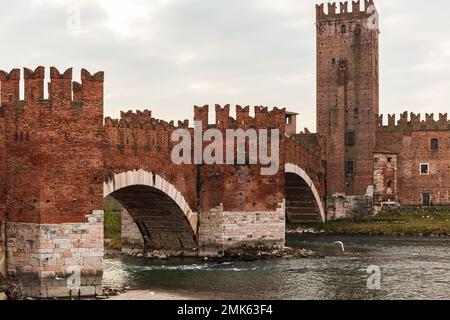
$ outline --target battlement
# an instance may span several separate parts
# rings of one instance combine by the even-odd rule
[[[356,1],[351,1],[351,6],[348,1],[342,2],[339,3],[339,11],[338,8],[338,3],[327,3],[327,12],[325,12],[325,5],[324,3],[316,5],[316,22],[328,22],[338,20],[347,20],[362,19],[366,19],[372,15],[374,8],[374,4],[373,0],[364,0],[364,7],[361,11],[361,4],[360,0]]]
[[[0,71],[0,81],[1,85],[0,100],[0,105],[5,106],[16,106],[19,104],[25,106],[28,104],[45,106],[50,108],[60,108],[68,106],[79,107],[86,103],[90,106],[103,107],[103,92],[104,72],[98,72],[92,75],[84,68],[81,72],[81,84],[77,82],[72,82],[72,68],[67,69],[64,73],[60,73],[58,69],[54,67],[50,67],[50,77],[51,81],[48,84],[48,99],[43,100],[45,95],[44,88],[44,84],[46,71],[44,66],[40,66],[33,70],[28,68],[24,68],[24,99],[20,101],[20,83],[21,77],[19,69],[14,69],[10,72]]]
[[[250,116],[250,106],[243,107],[239,105],[236,105],[236,118],[230,117],[230,111],[231,107],[228,104],[223,107],[216,103],[215,108],[216,118],[215,123],[209,123],[208,119],[209,111],[209,106],[207,105],[202,107],[196,106],[194,108],[194,117],[195,121],[202,121],[203,126],[211,126],[223,129],[232,128],[246,128],[250,127],[255,128],[278,128],[283,131],[285,130],[285,119],[286,109],[280,109],[275,107],[270,111],[268,107],[260,106],[254,106],[254,117]]]
[[[450,130],[450,121],[448,118],[448,114],[439,114],[439,119],[435,119],[434,114],[426,114],[423,120],[421,114],[410,113],[410,117],[408,119],[408,112],[405,111],[404,113],[400,114],[400,119],[396,121],[396,114],[388,114],[388,121],[387,125],[383,125],[383,120],[384,116],[380,114],[377,118],[378,130],[383,131],[422,131],[445,130]]]
[[[113,119],[110,117],[105,117],[105,126],[108,127],[124,128],[147,129],[154,129],[158,127],[168,129],[184,128],[185,129],[189,128],[189,120],[178,121],[178,126],[176,126],[174,121],[167,122],[163,120],[159,119],[153,118],[150,110],[145,109],[144,111],[137,110],[135,113],[131,110],[124,112],[122,111],[120,115],[120,119]]]

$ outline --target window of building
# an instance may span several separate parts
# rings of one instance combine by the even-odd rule
[[[343,34],[347,33],[347,29],[345,25],[342,25],[341,28],[341,34]]]
[[[392,188],[392,184],[393,184],[392,180],[388,180],[387,184],[387,188],[391,189]]]
[[[332,62],[332,66],[335,67],[336,65],[336,60],[337,59],[333,58],[331,64]]]
[[[420,174],[424,175],[428,175],[429,173],[429,164],[420,164]]]
[[[438,149],[438,139],[434,138],[432,139],[431,140],[431,150],[433,151],[437,151]]]
[[[355,161],[353,160],[348,160],[346,163],[346,172],[349,173],[354,173],[355,171]]]
[[[292,123],[292,119],[291,115],[287,115],[286,118],[286,124],[291,124]]]
[[[360,115],[359,108],[356,107],[356,109],[355,107],[353,113],[355,118],[359,118]]]
[[[388,163],[391,163],[392,161],[392,157],[388,157],[387,160]]]
[[[350,131],[346,133],[346,145],[351,146],[355,145],[355,133],[354,131]]]
[[[430,206],[431,204],[431,194],[428,192],[423,192],[422,195],[422,204],[425,206]]]

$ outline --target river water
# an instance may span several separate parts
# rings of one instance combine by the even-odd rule
[[[327,257],[320,259],[276,260],[252,262],[204,263],[197,259],[148,260],[126,257],[105,260],[104,284],[108,286],[125,286],[140,290],[161,290],[189,296],[196,296],[220,299],[389,299],[450,299],[450,238],[403,238],[364,236],[325,236],[288,236],[287,246],[312,249]],[[370,276],[367,272],[368,266],[379,266],[381,273],[380,290],[368,290],[367,281]],[[341,240],[345,245],[345,252],[332,242]]]

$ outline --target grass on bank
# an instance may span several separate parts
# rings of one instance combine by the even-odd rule
[[[117,250],[121,250],[121,216],[120,212],[107,208],[105,208],[104,215],[104,238],[110,240],[106,242],[107,248]]]
[[[318,224],[292,225],[288,226],[289,231],[301,228],[308,229],[313,229],[317,231],[323,231],[327,233],[342,234],[388,235],[422,235],[426,236],[433,235],[446,235],[450,236],[450,211],[446,209],[432,211],[412,213],[410,212],[393,212],[379,216],[360,218],[352,220],[336,221],[330,221],[324,224]]]

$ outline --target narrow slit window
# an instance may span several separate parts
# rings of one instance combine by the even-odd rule
[[[346,171],[349,175],[350,174],[355,172],[355,161],[353,160],[348,160],[346,163]]]
[[[438,139],[434,138],[432,139],[431,140],[431,150],[433,151],[437,151],[439,146]]]

